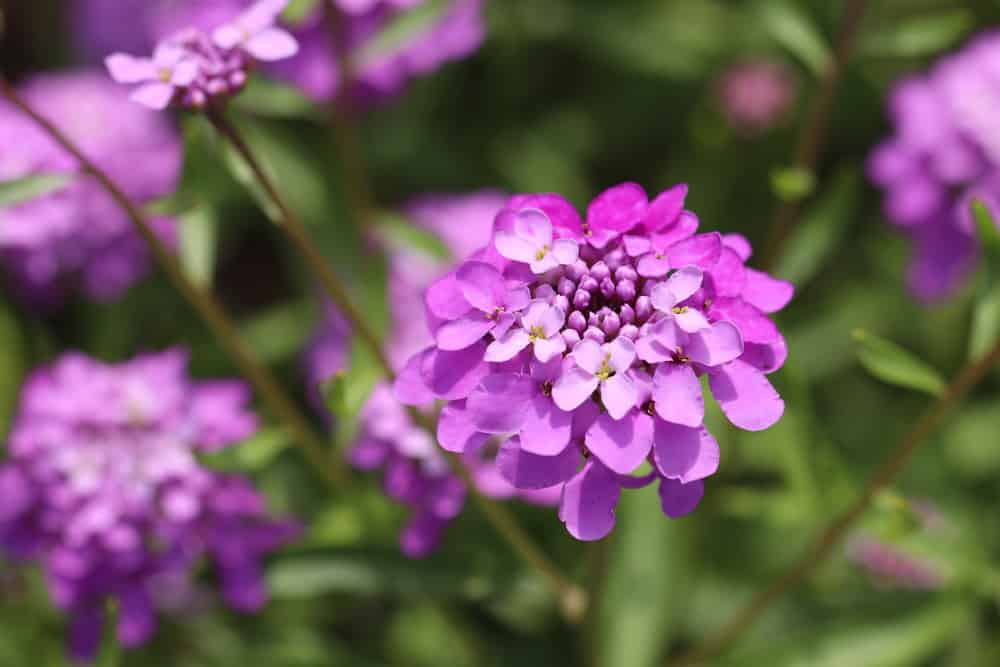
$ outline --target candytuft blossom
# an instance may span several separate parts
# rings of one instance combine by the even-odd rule
[[[117,633],[120,642],[129,647],[145,643],[156,630],[157,590],[168,579],[174,591],[187,585],[203,557],[214,563],[224,600],[235,609],[254,612],[264,604],[267,595],[262,576],[261,558],[296,535],[296,525],[267,517],[263,499],[246,479],[214,473],[198,463],[197,453],[222,449],[255,433],[257,418],[246,409],[249,388],[236,381],[193,382],[186,376],[186,354],[175,350],[141,357],[113,367],[72,352],[32,374],[24,386],[18,415],[7,444],[8,460],[0,466],[0,548],[14,561],[35,561],[43,569],[53,602],[70,616],[71,654],[80,661],[94,658],[100,639],[107,600],[116,600],[119,610]]]
[[[273,62],[291,57],[298,51],[298,44],[292,35],[275,24],[289,0],[260,0],[229,21],[214,28],[210,35],[194,27],[189,27],[164,39],[157,45],[151,58],[141,58],[121,53],[112,54],[104,61],[113,80],[125,84],[141,84],[132,94],[133,101],[156,110],[163,110],[172,104],[195,109],[204,108],[211,100],[220,101],[239,92],[246,83],[249,69],[257,62]]]
[[[517,196],[497,215],[491,241],[453,271],[430,285],[425,298],[428,322],[437,342],[410,358],[395,384],[395,396],[404,403],[424,405],[434,400],[446,401],[439,422],[439,445],[450,451],[467,454],[487,436],[502,441],[496,464],[505,479],[520,490],[562,488],[559,515],[571,534],[582,540],[602,539],[614,526],[614,510],[622,490],[658,482],[663,512],[676,518],[692,511],[703,496],[703,480],[715,472],[719,462],[719,445],[705,428],[701,376],[707,376],[711,393],[733,425],[749,430],[767,429],[781,417],[784,405],[766,377],[785,362],[786,343],[768,315],[784,307],[793,295],[792,285],[744,266],[751,249],[744,237],[697,232],[697,218],[683,207],[687,186],[675,186],[650,201],[640,186],[628,182],[604,192],[591,203],[584,219],[561,196],[550,194]]]
[[[974,39],[960,51],[942,58],[926,73],[906,77],[895,84],[887,105],[893,132],[868,158],[869,178],[884,190],[883,212],[892,224],[912,241],[912,254],[907,279],[911,291],[921,300],[937,300],[950,296],[960,287],[976,264],[977,245],[969,207],[973,199],[980,199],[992,212],[994,219],[1000,219],[1000,125],[991,110],[1000,100],[1000,87],[992,73],[1000,53],[1000,33],[990,31]]]

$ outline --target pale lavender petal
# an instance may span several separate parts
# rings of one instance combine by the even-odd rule
[[[538,361],[545,363],[556,357],[565,351],[567,346],[565,341],[560,335],[556,334],[550,338],[544,339],[536,339],[533,347],[535,356]]]
[[[653,377],[653,389],[652,396],[657,414],[666,421],[691,427],[701,426],[704,418],[704,402],[701,384],[692,368],[688,364],[664,363],[658,366]]]
[[[485,360],[489,362],[504,362],[514,358],[518,353],[529,345],[530,339],[528,332],[520,328],[508,330],[506,334],[490,343],[486,350],[485,356]]]
[[[596,376],[581,368],[574,367],[563,374],[555,384],[552,391],[552,397],[558,407],[565,411],[573,411],[588,399],[598,387],[600,383]]]
[[[117,53],[107,57],[104,62],[112,78],[118,83],[129,84],[158,79],[158,67],[148,58],[137,58],[127,54]]]
[[[639,257],[651,251],[652,247],[651,239],[645,235],[625,235],[622,240],[626,252],[629,257]]]
[[[543,254],[541,258],[533,260],[530,264],[530,268],[533,274],[540,275],[548,272],[558,267],[559,263],[558,261],[551,251],[548,251]]]
[[[551,245],[553,240],[553,230],[551,221],[542,210],[530,208],[523,208],[517,214],[514,221],[514,232],[521,238],[529,242],[536,251]]]
[[[504,306],[508,312],[519,312],[528,306],[531,301],[531,297],[530,290],[525,286],[519,285],[510,288],[506,293],[504,300]]]
[[[765,273],[747,268],[746,273],[746,282],[742,295],[745,301],[756,307],[763,312],[770,313],[776,312],[784,308],[794,295],[795,287],[789,282],[774,278]]]
[[[530,263],[534,261],[538,248],[532,245],[532,243],[511,231],[498,230],[495,234],[494,239],[494,243],[497,250],[502,256],[510,260],[526,263]]]
[[[428,348],[423,351],[412,356],[407,362],[402,371],[398,374],[393,387],[393,393],[396,399],[404,405],[413,406],[421,406],[432,402],[436,398],[429,388],[422,374],[423,365],[428,356],[433,352],[433,348]]]
[[[474,261],[468,261],[458,269],[456,276],[458,287],[466,301],[476,308],[484,312],[493,312],[499,307],[504,306],[507,289],[502,275],[495,267],[484,262]]]
[[[634,411],[625,419],[614,419],[608,414],[602,414],[587,432],[585,442],[588,451],[610,469],[618,474],[629,474],[636,470],[644,462],[652,447],[654,427],[653,417],[639,411]]]
[[[470,419],[479,432],[497,434],[518,432],[523,424],[528,403],[536,396],[537,390],[534,380],[530,376],[510,373],[488,375],[481,382],[479,386],[470,393],[465,405]]]
[[[705,270],[711,269],[720,258],[722,248],[721,235],[716,232],[696,235],[677,243],[669,249],[668,256],[673,267],[679,267],[689,265],[695,265]]]
[[[574,441],[582,442],[591,427],[601,415],[602,411],[596,402],[587,400],[571,413],[573,418],[571,436]]]
[[[630,410],[636,406],[638,399],[638,392],[623,371],[614,375],[601,384],[601,399],[610,416],[617,420],[622,419]]]
[[[288,32],[279,28],[268,28],[251,37],[244,45],[247,52],[256,59],[263,62],[272,62],[292,57],[298,52],[299,46],[295,38]]]
[[[567,364],[566,360],[561,358],[557,359],[553,358],[547,362],[530,361],[530,374],[536,381],[540,385],[544,383],[553,383],[558,380],[562,373],[563,367]]]
[[[779,337],[780,333],[776,325],[756,307],[740,299],[728,298],[724,297],[715,300],[710,307],[709,314],[712,319],[729,321],[738,328],[745,342],[760,343],[770,343]]]
[[[462,317],[471,309],[472,305],[465,299],[459,286],[457,278],[453,272],[431,284],[425,295],[425,304],[429,312],[442,320],[453,320]]]
[[[718,444],[705,427],[694,428],[657,421],[654,431],[653,455],[656,467],[665,477],[686,483],[708,477],[717,471],[720,458],[720,452]]]
[[[694,295],[701,287],[703,279],[703,272],[698,266],[692,265],[688,265],[679,269],[670,276],[665,283],[673,297],[674,304],[679,304]]]
[[[546,305],[546,307],[541,311],[540,316],[535,323],[541,326],[547,337],[555,336],[561,329],[565,321],[565,314],[559,307]]]
[[[559,517],[566,525],[568,532],[578,540],[588,541],[599,540],[608,535],[615,525],[615,515],[614,511],[619,499],[621,490],[615,475],[597,461],[591,460],[565,485],[560,503]]]
[[[712,393],[730,422],[737,427],[751,431],[759,431],[768,428],[778,421],[784,412],[784,402],[775,390],[761,370],[741,360],[737,359],[714,370],[709,374],[709,382]]]
[[[632,340],[621,335],[605,347],[610,357],[609,364],[617,373],[622,373],[630,368],[636,357],[636,353],[634,344]]]
[[[584,339],[573,348],[572,356],[576,365],[592,376],[599,372],[605,357],[604,352],[599,344],[589,339]]]
[[[457,402],[451,402],[443,408],[438,419],[437,430],[437,438],[441,447],[447,451],[457,453],[464,453],[466,449],[480,446],[487,440],[489,436],[477,430],[464,404]]]
[[[744,342],[737,327],[728,322],[717,322],[712,324],[710,329],[690,335],[684,348],[685,354],[693,361],[707,367],[722,365],[739,357],[744,353]]]
[[[165,83],[152,83],[141,86],[131,93],[130,99],[142,105],[155,110],[162,110],[167,108],[172,100],[174,95],[175,89],[173,85]]]
[[[446,351],[454,351],[466,349],[479,341],[496,326],[496,320],[488,319],[483,313],[471,310],[469,316],[444,323],[436,332],[435,337],[438,347]]]
[[[222,49],[228,50],[234,48],[241,43],[245,35],[245,31],[235,24],[231,23],[219,27],[214,30],[212,34],[212,40],[215,45]]]
[[[173,68],[173,72],[169,82],[178,87],[187,87],[199,77],[201,66],[199,62],[192,58],[185,58],[178,62]]]
[[[706,317],[698,309],[689,307],[682,307],[679,312],[673,313],[673,317],[679,328],[687,333],[692,334],[711,329],[711,325]]]
[[[673,360],[675,352],[680,348],[687,349],[688,335],[679,329],[672,318],[665,318],[649,328],[645,335],[639,338],[635,345],[638,358],[650,363],[656,363]]]
[[[490,373],[490,365],[483,361],[486,344],[481,343],[459,351],[448,351],[432,349],[423,357],[421,374],[430,391],[440,400],[457,400],[465,398],[476,388],[484,377]]]
[[[659,491],[661,502],[661,507],[664,514],[671,518],[679,518],[691,513],[700,502],[704,494],[704,484],[702,480],[698,480],[685,484],[675,480],[665,479],[660,482]]]
[[[766,344],[760,344],[752,343],[745,345],[744,351],[740,358],[761,370],[766,374],[769,374],[781,368],[784,364],[788,355],[787,345],[784,337],[779,337],[776,341]]]
[[[664,254],[657,252],[652,252],[640,257],[636,265],[637,273],[641,276],[649,278],[655,278],[664,276],[670,271],[670,261]]]
[[[575,240],[566,238],[557,240],[553,242],[551,253],[560,265],[566,265],[573,264],[579,258],[579,245]]]
[[[552,456],[563,450],[571,438],[574,413],[561,410],[553,402],[551,398],[537,394],[528,405],[520,431],[521,447],[528,452],[544,456]]]
[[[500,338],[504,336],[517,321],[517,316],[510,312],[503,312],[494,320],[495,324],[492,330],[492,333],[495,338]]]
[[[503,444],[497,454],[496,463],[502,476],[515,487],[521,489],[542,489],[566,482],[576,474],[581,460],[579,450],[574,446],[565,446],[553,456],[542,456],[525,451],[521,445],[519,439],[515,437]]]
[[[677,302],[673,292],[670,287],[666,282],[661,282],[654,287],[650,295],[650,300],[654,308],[665,313],[671,313]]]

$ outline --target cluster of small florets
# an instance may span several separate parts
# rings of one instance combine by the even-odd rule
[[[44,570],[53,602],[72,617],[71,652],[80,659],[93,658],[99,642],[108,599],[116,600],[119,608],[117,632],[121,643],[131,647],[145,642],[155,630],[160,591],[168,581],[174,597],[190,580],[201,558],[210,558],[215,564],[225,602],[238,610],[257,611],[266,600],[261,558],[291,538],[298,531],[294,524],[269,518],[262,498],[247,480],[210,471],[199,464],[196,453],[221,449],[255,433],[257,418],[245,409],[250,393],[243,383],[227,381],[192,383],[186,375],[186,356],[177,350],[138,358],[118,366],[109,366],[77,354],[67,354],[52,365],[34,372],[24,387],[19,413],[7,445],[9,460],[0,467],[0,545],[13,560],[36,561]]]
[[[939,60],[927,74],[909,76],[896,83],[889,99],[889,113],[894,133],[871,153],[868,164],[869,177],[885,190],[883,209],[887,218],[914,242],[908,280],[911,291],[924,300],[940,299],[954,293],[975,266],[977,245],[970,207],[975,198],[988,206],[995,219],[1000,219],[1000,130],[994,110],[1000,102],[1000,86],[994,74],[1000,55],[1000,33],[993,32],[979,36],[958,52]]]
[[[496,218],[491,244],[428,289],[425,308],[436,343],[411,358],[394,387],[399,400],[411,406],[446,401],[439,420],[438,441],[447,451],[464,452],[496,437],[503,442],[496,460],[502,475],[520,490],[562,487],[560,517],[577,539],[600,539],[612,529],[620,489],[658,482],[664,512],[673,518],[691,512],[703,496],[703,479],[715,472],[719,461],[719,446],[705,428],[701,376],[707,375],[709,387],[729,420],[741,429],[762,430],[781,418],[783,403],[765,376],[783,364],[786,352],[783,338],[767,314],[783,308],[793,294],[791,285],[743,266],[751,250],[743,237],[696,233],[698,219],[683,207],[687,186],[675,186],[650,202],[639,185],[625,184],[606,191],[591,203],[584,221],[563,198],[553,195],[516,196]],[[634,477],[648,461],[650,472]]]
[[[139,58],[118,52],[105,59],[110,75],[119,83],[142,84],[131,94],[134,101],[157,110],[164,109],[172,104],[191,109],[201,109],[212,103],[217,103],[239,92],[246,84],[249,70],[255,62],[274,62],[293,56],[298,50],[298,44],[292,35],[275,24],[289,0],[260,0],[233,20],[217,27],[209,35],[196,28],[185,29],[161,42],[156,48],[151,58]]]

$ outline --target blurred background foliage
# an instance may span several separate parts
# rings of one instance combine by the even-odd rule
[[[364,117],[358,128],[378,203],[387,211],[418,194],[476,190],[559,191],[580,205],[610,184],[633,179],[655,192],[679,180],[691,184],[688,205],[708,228],[744,233],[761,249],[781,198],[803,197],[803,216],[775,273],[798,283],[797,297],[780,318],[790,349],[789,363],[775,379],[789,406],[782,423],[762,434],[741,433],[708,416],[722,447],[722,464],[696,514],[678,522],[664,520],[652,489],[625,494],[603,567],[607,573],[595,614],[580,632],[565,626],[537,574],[527,571],[470,506],[448,533],[442,550],[425,561],[407,562],[395,547],[402,510],[384,500],[374,478],[335,498],[319,485],[278,429],[269,429],[211,463],[253,474],[277,510],[294,512],[308,522],[307,538],[270,563],[274,602],[258,617],[225,614],[211,599],[196,613],[168,620],[151,645],[122,659],[125,665],[463,666],[572,664],[623,667],[654,665],[711,632],[799,555],[824,522],[854,499],[869,474],[930,401],[935,375],[950,378],[967,359],[977,284],[942,306],[916,305],[902,285],[907,248],[882,222],[877,193],[864,181],[863,158],[887,129],[883,103],[890,84],[1000,19],[996,1],[888,0],[871,4],[837,98],[826,149],[814,180],[788,172],[797,129],[831,56],[831,43],[844,2],[824,0],[494,0],[489,7],[489,37],[478,55],[413,84],[404,96]],[[950,573],[946,585],[934,592],[902,592],[874,582],[839,554],[778,603],[719,665],[832,666],[1000,665],[1000,528],[992,514],[1000,499],[1000,374],[995,373],[925,446],[896,489],[902,495],[933,499],[952,525],[947,537],[924,538],[905,522],[905,503],[882,501],[865,516],[864,528],[887,538],[912,541]],[[258,351],[304,399],[298,356],[320,313],[313,283],[269,221],[243,174],[197,118],[185,118],[186,164],[180,192],[157,206],[181,218],[181,253],[189,272],[217,289]],[[384,324],[384,266],[351,221],[342,162],[325,112],[275,84],[258,82],[238,102],[238,121],[338,271],[350,280],[366,312]],[[234,374],[234,369],[183,301],[158,274],[113,304],[76,303],[44,320],[5,300],[0,307],[0,429],[6,430],[23,372],[71,347],[111,361],[177,343],[191,347],[196,375]],[[780,126],[752,139],[728,128],[715,97],[715,81],[727,67],[750,56],[781,60],[794,69],[800,88],[797,105]],[[62,626],[34,575],[4,568],[0,570],[0,665],[63,665]],[[1,63],[10,76],[69,66],[74,62],[60,2],[7,0]],[[519,517],[566,571],[584,583],[602,569],[591,549],[565,535],[553,511],[516,506]],[[872,335],[896,342],[933,376],[916,392],[861,364]],[[436,246],[385,216],[383,235],[435,252]]]

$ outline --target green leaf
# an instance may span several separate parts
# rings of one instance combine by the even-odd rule
[[[324,383],[322,389],[326,407],[335,418],[337,428],[336,441],[341,444],[353,441],[357,428],[358,415],[378,382],[383,378],[382,368],[364,343],[357,337],[352,337],[348,369],[338,373]]]
[[[217,252],[219,220],[215,210],[207,205],[200,205],[178,216],[179,236],[179,259],[184,270],[195,283],[201,286],[210,286],[213,279]]]
[[[859,361],[869,373],[889,384],[928,393],[937,397],[946,389],[946,381],[935,369],[903,348],[892,342],[874,335],[862,329],[853,331],[853,338],[858,343],[857,354]]]
[[[982,286],[974,304],[969,343],[969,358],[974,361],[987,353],[1000,333],[1000,228],[986,205],[977,199],[972,204],[972,213],[981,250],[981,258]]]
[[[1000,285],[994,287],[979,297],[974,305],[971,326],[968,356],[970,360],[977,360],[987,353],[1000,334]]]
[[[261,116],[279,118],[295,118],[318,117],[317,109],[314,103],[306,97],[295,87],[259,77],[253,77],[244,90],[232,100],[233,106],[243,111]]]
[[[44,195],[50,194],[63,188],[73,180],[74,175],[66,173],[44,173],[27,176],[19,179],[7,181],[0,181],[0,208],[16,205]]]
[[[835,177],[832,185],[812,207],[806,211],[798,227],[793,230],[786,244],[775,273],[779,276],[794,283],[800,288],[820,271],[839,248],[853,217],[859,201],[861,182],[856,169],[844,167]]]
[[[805,169],[793,167],[788,167],[775,170],[771,175],[771,183],[776,195],[784,201],[799,201],[809,196],[815,188],[815,175],[810,171]]]
[[[767,0],[757,5],[759,20],[771,37],[803,62],[815,76],[821,77],[832,63],[832,54],[826,41],[810,19],[797,7],[788,2]]]
[[[15,313],[9,302],[0,300],[0,370],[0,441],[2,443],[11,424],[11,419],[17,404],[20,384],[26,370],[27,356],[26,342]]]
[[[302,23],[312,16],[321,0],[291,0],[281,16],[282,21],[294,26]]]
[[[257,314],[242,323],[241,332],[247,341],[265,363],[272,364],[286,361],[298,353],[304,346],[311,330],[311,323],[315,321],[316,304],[311,298],[303,301],[279,304]]]
[[[389,20],[375,37],[365,42],[363,47],[350,56],[352,68],[356,71],[364,70],[369,64],[388,54],[396,52],[409,43],[420,37],[428,30],[440,21],[445,12],[451,9],[454,0],[428,0],[415,8],[397,15]]]
[[[986,269],[990,284],[1000,280],[1000,224],[993,217],[988,207],[981,200],[972,200],[972,211],[976,229],[976,234],[980,244],[983,257],[983,264]]]
[[[439,237],[400,215],[388,213],[380,217],[375,230],[379,237],[390,252],[403,251],[418,251],[434,259],[445,261],[451,259],[451,252]]]
[[[858,50],[865,56],[912,58],[936,54],[953,46],[975,25],[975,18],[971,10],[961,9],[941,11],[933,14],[904,18],[891,25],[880,26],[863,37]]]
[[[221,451],[202,455],[202,460],[210,467],[217,470],[236,472],[256,472],[265,470],[274,462],[281,453],[291,445],[292,441],[287,432],[279,428],[265,428],[250,438],[241,442],[236,446],[227,448]]]

